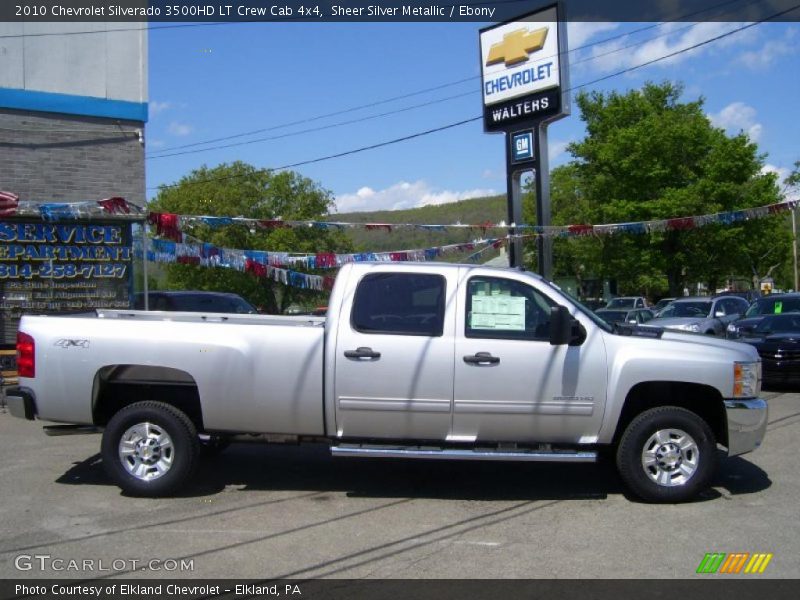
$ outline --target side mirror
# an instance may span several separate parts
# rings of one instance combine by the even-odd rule
[[[551,308],[550,317],[549,341],[551,345],[564,345],[568,344],[572,341],[573,319],[567,308],[560,305]]]
[[[726,316],[725,312],[721,310],[717,310],[714,314],[714,315],[716,318],[720,318]]]

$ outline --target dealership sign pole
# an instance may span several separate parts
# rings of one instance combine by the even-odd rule
[[[513,20],[482,29],[480,35],[484,129],[488,133],[504,132],[506,140],[506,168],[509,223],[516,225],[522,223],[522,174],[532,170],[535,174],[537,225],[550,226],[550,210],[547,130],[548,124],[569,114],[569,92],[566,24],[562,16],[563,4],[553,4]],[[539,235],[537,239],[538,273],[552,279],[552,241]],[[514,236],[509,246],[510,266],[522,266],[522,242],[516,227],[510,227],[509,233]]]

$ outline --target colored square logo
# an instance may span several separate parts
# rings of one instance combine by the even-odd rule
[[[525,131],[512,134],[511,144],[512,154],[512,162],[520,162],[532,160],[534,156],[533,145],[533,131]]]

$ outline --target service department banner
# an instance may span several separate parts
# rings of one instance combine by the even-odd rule
[[[98,308],[130,308],[132,262],[131,223],[94,222],[88,223],[64,222],[51,223],[29,220],[7,220],[0,222],[0,315],[3,327],[3,342],[13,343],[17,324],[22,313],[47,313],[76,312]]]

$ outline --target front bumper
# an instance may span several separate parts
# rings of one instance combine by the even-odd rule
[[[759,397],[751,399],[733,399],[724,401],[727,419],[728,441],[728,452],[729,456],[741,455],[752,451],[759,447],[765,435],[768,416],[768,409],[767,402]]]
[[[34,420],[36,414],[35,399],[33,391],[24,387],[11,387],[6,390],[6,400],[10,414],[15,417],[30,420]]]

